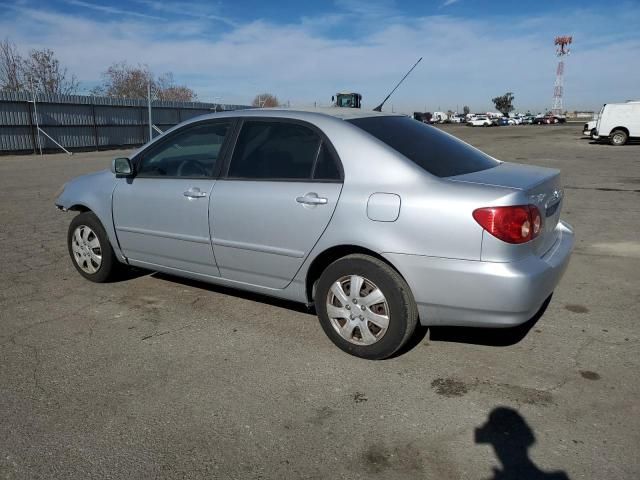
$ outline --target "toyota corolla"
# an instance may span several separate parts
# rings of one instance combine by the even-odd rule
[[[59,209],[80,212],[70,222],[67,241],[72,262],[81,275],[94,282],[106,282],[126,264],[314,305],[323,330],[340,349],[363,358],[379,359],[391,356],[410,338],[417,324],[487,327],[512,327],[530,320],[549,298],[567,267],[574,243],[573,229],[560,219],[563,199],[559,170],[499,161],[437,128],[400,115],[335,108],[324,111],[250,110],[211,114],[183,122],[126,158],[113,159],[111,169],[80,177],[68,182],[55,202]]]

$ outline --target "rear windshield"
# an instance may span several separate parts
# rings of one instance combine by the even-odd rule
[[[372,117],[352,119],[348,121],[380,140],[403,155],[428,172],[439,177],[447,177],[465,174],[488,169],[496,166],[500,163],[477,149],[433,127],[408,117],[391,116],[387,117]]]

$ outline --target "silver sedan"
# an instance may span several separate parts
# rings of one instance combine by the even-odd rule
[[[249,110],[205,115],[180,124],[127,157],[114,159],[112,169],[80,177],[68,182],[55,202],[60,209],[81,212],[71,220],[67,241],[71,258],[80,275],[95,282],[109,281],[125,264],[315,305],[321,326],[331,340],[344,351],[364,358],[379,359],[393,355],[411,336],[417,324],[510,328],[532,318],[551,295],[567,266],[575,242],[572,227],[560,220],[563,195],[558,170],[502,162],[437,129],[406,117],[334,107],[325,111]]]

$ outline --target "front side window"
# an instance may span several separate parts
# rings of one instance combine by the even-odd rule
[[[185,129],[173,134],[143,157],[137,168],[137,175],[147,177],[185,177],[190,178],[209,177],[213,175],[223,143],[231,124],[227,122],[222,123],[207,123],[185,128]]]
[[[311,179],[314,165],[319,152],[321,141],[320,136],[313,130],[301,124],[278,121],[245,121],[240,132],[229,168],[228,177],[235,178],[258,179]]]
[[[485,154],[479,150],[433,127],[407,117],[393,116],[371,117],[353,119],[349,121],[395,150],[428,172],[439,177],[446,177],[460,175],[488,169],[497,166],[500,162]]]

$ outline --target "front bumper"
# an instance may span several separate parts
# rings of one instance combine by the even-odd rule
[[[558,284],[568,265],[575,241],[575,235],[570,225],[560,221],[556,229],[558,240],[543,257],[530,256],[517,262],[503,263],[475,261],[390,253],[383,255],[398,269],[410,286],[418,307],[421,324],[426,325],[467,326],[480,327],[510,327],[520,325],[533,317]]]

